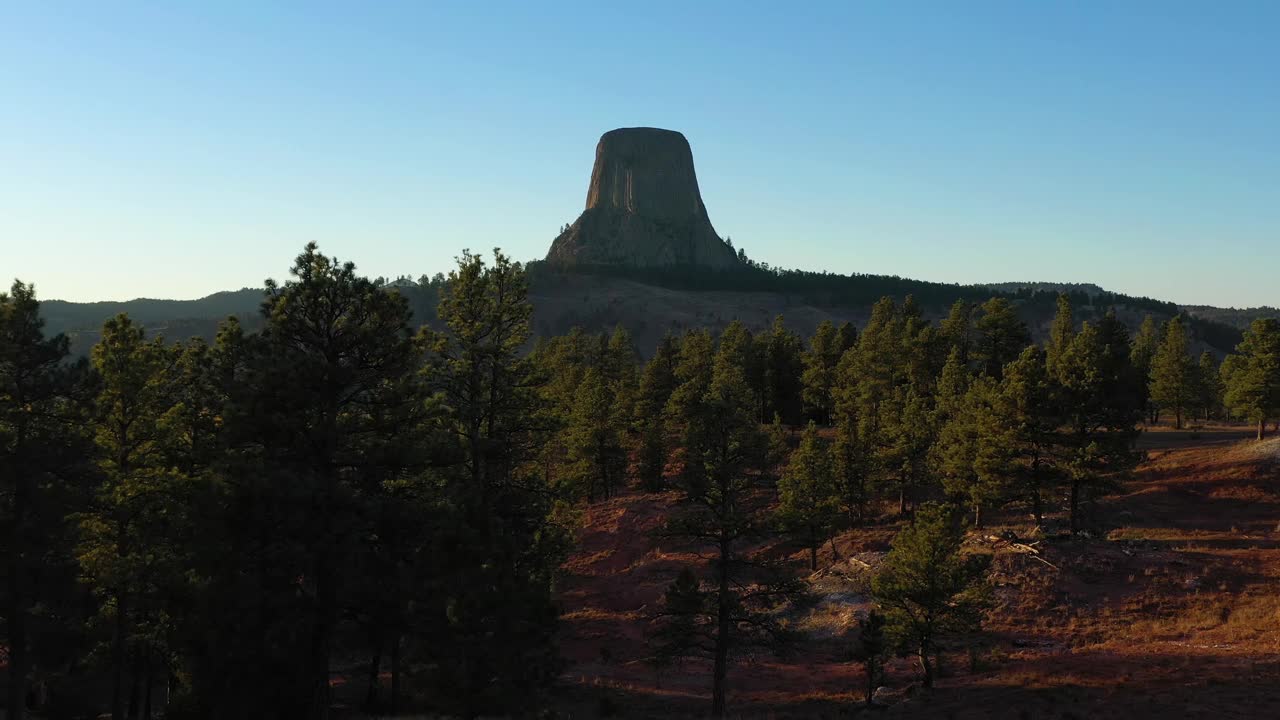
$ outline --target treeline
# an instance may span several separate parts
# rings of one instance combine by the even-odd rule
[[[928,307],[945,307],[956,300],[982,301],[1000,293],[987,287],[927,282],[894,276],[863,274],[842,275],[833,273],[783,269],[749,261],[737,268],[718,270],[698,266],[632,267],[618,265],[574,266],[573,272],[623,278],[646,284],[681,290],[712,291],[761,292],[792,294],[819,305],[832,306],[870,305],[883,296],[893,296],[900,299],[909,294]],[[565,271],[541,261],[528,262],[531,281],[536,284]]]
[[[351,684],[367,677],[366,706],[393,711],[404,702],[406,669],[412,667],[414,704],[461,715],[498,714],[534,707],[559,668],[553,637],[557,614],[551,587],[569,538],[554,495],[532,461],[553,427],[540,406],[537,369],[523,356],[529,313],[522,270],[498,253],[491,265],[464,254],[439,305],[441,330],[412,331],[407,301],[309,246],[296,260],[289,283],[267,286],[260,333],[247,334],[234,319],[223,325],[214,343],[152,340],[125,315],[108,321],[88,361],[69,363],[65,337],[44,338],[33,289],[20,283],[0,299],[0,511],[5,575],[0,591],[8,657],[8,718],[21,718],[29,704],[51,717],[152,717],[154,699],[166,688],[166,718],[324,718],[330,715],[335,659],[360,664],[343,672]],[[390,671],[390,694],[380,694],[379,675]]]
[[[702,291],[768,292],[794,295],[812,304],[828,307],[868,306],[886,296],[902,301],[909,295],[925,309],[944,309],[957,301],[980,303],[995,296],[1014,301],[1024,320],[1042,317],[1052,313],[1059,293],[1041,290],[1033,286],[1010,289],[1011,284],[991,285],[965,285],[930,282],[892,276],[853,273],[848,275],[778,268],[751,260],[740,252],[741,267],[713,271],[703,267],[681,266],[641,268],[610,265],[573,267],[573,272],[621,278],[672,289]],[[1102,291],[1091,292],[1086,286],[1065,292],[1080,313],[1100,317],[1111,309],[1118,308],[1170,317],[1180,314],[1181,310],[1175,303]],[[1183,317],[1197,338],[1222,351],[1232,348],[1241,341],[1241,331],[1232,325],[1198,314]],[[552,283],[563,270],[539,260],[528,264],[532,284]]]
[[[691,267],[629,268],[616,266],[576,267],[571,272],[617,277],[652,285],[690,291],[770,292],[790,295],[821,307],[868,307],[881,297],[889,296],[901,301],[909,294],[933,315],[960,299],[977,303],[995,296],[1013,300],[1023,319],[1035,325],[1051,316],[1059,288],[1068,295],[1081,319],[1099,319],[1108,309],[1119,308],[1134,313],[1150,313],[1166,319],[1182,312],[1175,303],[1105,292],[1095,286],[1046,283],[1003,283],[992,285],[964,285],[935,283],[892,276],[860,274],[844,275],[774,268],[746,259],[739,269],[717,271]],[[126,302],[76,303],[53,301],[42,302],[42,315],[53,332],[66,332],[71,338],[73,355],[85,355],[98,338],[98,329],[105,318],[127,312],[133,321],[173,341],[200,337],[211,343],[221,320],[235,314],[249,331],[257,331],[259,318],[253,313],[260,290],[244,289],[190,301],[140,299]],[[1253,318],[1275,315],[1267,308],[1239,311],[1196,307],[1184,319],[1194,336],[1223,355],[1241,341],[1241,332]],[[440,294],[449,280],[443,273],[418,277],[376,278],[374,284],[400,293],[407,299],[416,322],[434,323]],[[525,266],[532,291],[556,286],[565,271],[538,260]]]
[[[1261,319],[1280,317],[1280,308],[1268,306],[1262,306],[1250,308],[1221,308],[1209,306],[1184,306],[1184,310],[1193,316],[1238,328],[1242,330],[1250,328],[1254,320]]]
[[[1060,296],[1065,295],[1076,310],[1096,318],[1115,308],[1124,308],[1149,314],[1156,313],[1167,318],[1180,317],[1181,322],[1191,331],[1192,335],[1211,347],[1224,351],[1234,348],[1242,339],[1242,332],[1234,326],[1214,319],[1185,313],[1175,303],[1102,291],[1097,292],[1073,291],[1061,293],[1050,293],[1021,290],[1014,294],[1023,306],[1036,315],[1046,314]]]
[[[542,704],[561,668],[555,642],[557,569],[571,548],[577,508],[634,486],[680,498],[660,535],[711,560],[679,572],[652,618],[649,661],[659,670],[693,656],[712,661],[712,713],[726,713],[729,667],[751,647],[779,650],[800,640],[782,610],[804,600],[799,568],[757,551],[763,540],[784,533],[816,568],[820,549],[840,531],[899,516],[910,519],[871,585],[878,606],[853,653],[873,682],[887,652],[910,652],[930,685],[940,642],[977,630],[985,604],[982,560],[960,552],[965,525],[981,526],[992,512],[1011,505],[1075,534],[1093,525],[1097,504],[1140,460],[1133,444],[1143,420],[1229,415],[1258,423],[1259,438],[1280,411],[1280,323],[1259,319],[1220,369],[1211,355],[1190,356],[1186,322],[1147,320],[1134,338],[1112,312],[1078,323],[1069,296],[1059,296],[1049,340],[1037,346],[1010,298],[955,302],[940,324],[928,321],[915,297],[878,299],[864,328],[824,324],[804,339],[779,319],[758,335],[735,321],[716,337],[704,329],[667,337],[643,364],[626,331],[542,338],[528,354],[530,310],[525,269],[496,252],[491,265],[466,252],[453,273],[414,285],[439,295],[437,322],[414,331],[410,299],[395,284],[369,280],[309,245],[282,286],[268,282],[256,333],[229,319],[212,342],[151,339],[126,315],[108,321],[88,361],[71,362],[65,337],[45,338],[33,290],[19,282],[0,300],[0,540],[5,566],[3,605],[10,719],[34,704],[52,718],[109,710],[114,720],[152,716],[152,698],[164,695],[166,718],[328,718],[335,671],[351,686],[363,679],[363,706],[390,713],[407,707],[462,715],[527,714]],[[793,451],[792,426],[805,428]]]

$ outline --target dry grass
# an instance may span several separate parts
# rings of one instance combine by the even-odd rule
[[[1038,544],[1051,567],[1024,555],[997,549],[991,566],[996,604],[977,652],[944,652],[942,680],[929,698],[911,689],[917,671],[910,659],[892,661],[887,681],[902,704],[894,710],[911,717],[978,718],[1280,717],[1280,489],[1280,445],[1244,442],[1249,429],[1217,425],[1192,434],[1160,428],[1142,437],[1149,459],[1122,492],[1103,502],[1098,514],[1116,524],[1091,541],[1057,536],[1063,518],[1049,518],[1049,535]],[[698,717],[706,705],[711,676],[705,663],[691,663],[658,676],[643,661],[649,614],[680,566],[699,558],[658,545],[646,531],[659,523],[675,498],[628,494],[591,509],[583,529],[583,546],[567,566],[572,575],[564,590],[563,645],[571,663],[564,677],[567,708],[589,718],[601,692],[617,701],[617,714],[626,717]],[[787,658],[741,657],[730,672],[730,705],[743,717],[833,717],[847,715],[864,682],[860,669],[843,660],[866,608],[869,570],[884,553],[897,527],[887,524],[843,533],[836,540],[839,560],[824,546],[821,570],[809,579],[818,602],[791,618],[811,639]],[[1022,538],[1030,534],[1025,515],[1011,509],[983,534],[1012,529]],[[802,565],[807,558],[798,548],[778,544],[759,549]],[[983,550],[981,538],[971,538],[971,546]]]

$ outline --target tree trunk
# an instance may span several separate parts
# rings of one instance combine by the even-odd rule
[[[1182,409],[1180,405],[1175,410],[1175,429],[1180,430],[1183,428],[1182,413]]]
[[[143,688],[144,695],[143,700],[143,716],[144,720],[152,720],[152,714],[153,674],[151,664],[151,654],[150,647],[148,647],[143,665],[143,671],[144,675]]]
[[[1038,484],[1033,493],[1033,512],[1035,519],[1037,528],[1043,528],[1043,501]]]
[[[130,680],[130,686],[128,706],[128,717],[132,720],[137,720],[141,709],[141,690],[143,670],[143,655],[141,649],[135,648],[132,654],[132,670]]]
[[[974,525],[975,529],[980,529],[983,527],[982,520],[982,513],[981,504],[975,501],[974,506]]]
[[[125,706],[124,675],[126,666],[125,649],[126,630],[125,626],[129,608],[128,597],[127,593],[117,591],[117,598],[116,621],[114,625],[112,643],[112,695],[111,712],[112,720],[125,720]]]
[[[923,675],[923,684],[925,688],[930,689],[933,687],[933,683],[934,677],[933,668],[926,645],[922,642],[918,650],[918,657],[920,662]]]
[[[1078,515],[1080,482],[1073,479],[1071,485],[1069,507],[1069,519],[1070,531],[1072,535],[1076,534],[1079,529]]]
[[[401,638],[398,631],[393,638],[391,650],[391,714],[395,715],[399,710],[401,687]]]
[[[377,700],[381,654],[381,646],[374,649],[370,663],[367,690],[365,700],[365,706],[367,710],[371,712],[375,710],[377,706]]]
[[[717,718],[724,717],[726,708],[726,690],[728,651],[730,628],[729,578],[728,573],[729,549],[727,540],[722,539],[720,543],[720,561],[718,570],[717,625],[718,623],[714,652],[713,696],[711,716]]]
[[[332,622],[336,605],[336,590],[332,573],[330,550],[326,547],[320,551],[317,561],[316,590],[318,607],[316,620],[313,632],[310,662],[312,671],[311,675],[312,691],[311,706],[309,716],[312,720],[328,720],[330,701],[330,660],[332,637]]]
[[[906,492],[905,487],[900,488],[899,503],[899,514],[905,517],[907,510]]]
[[[875,668],[874,659],[870,659],[865,663],[866,679],[865,705],[870,706],[873,704],[873,700],[875,687]]]
[[[12,583],[6,616],[8,620],[8,642],[9,646],[7,716],[10,720],[22,720],[25,716],[26,701],[27,663],[26,612],[21,599],[18,579],[20,575],[17,547],[12,547],[10,553],[10,576]]]
[[[837,546],[834,539],[834,534],[829,540],[832,552],[833,562],[839,562],[840,558]]]
[[[8,600],[5,615],[7,619],[9,652],[7,714],[8,720],[24,720],[26,705],[26,688],[28,668],[26,609],[24,599],[24,573],[22,560],[23,536],[27,502],[26,491],[27,485],[19,468],[16,480],[13,501],[13,519],[7,560]],[[23,441],[20,435],[19,448]]]
[[[715,647],[712,707],[711,716],[717,718],[724,718],[726,706],[726,694],[728,642],[729,623],[727,616],[727,609],[723,609],[725,617],[719,621],[719,623]]]
[[[1265,418],[1259,420],[1257,430],[1257,440],[1261,441],[1265,438],[1266,422]]]

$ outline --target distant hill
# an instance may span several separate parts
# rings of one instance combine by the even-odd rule
[[[528,264],[538,333],[561,333],[575,325],[589,331],[605,331],[619,323],[629,328],[643,353],[654,345],[666,329],[679,330],[692,326],[719,327],[737,318],[753,329],[763,328],[780,312],[796,330],[807,334],[823,319],[863,324],[873,303],[884,295],[901,300],[911,294],[931,319],[942,318],[957,299],[977,304],[996,296],[1010,298],[1037,339],[1046,338],[1060,290],[1043,290],[1015,282],[1016,291],[994,289],[988,285],[945,284],[891,276],[855,274],[847,275],[771,268],[750,262],[728,271],[691,266],[637,268],[614,265],[579,266],[570,271],[537,261]],[[1107,292],[1096,285],[1079,285],[1065,292],[1071,297],[1077,321],[1095,320],[1114,307],[1120,319],[1134,332],[1148,314],[1162,322],[1183,311],[1176,303]],[[1209,349],[1221,355],[1231,351],[1242,337],[1238,327],[1192,314],[1189,320],[1197,351]]]
[[[99,338],[102,324],[110,318],[124,312],[145,328],[150,336],[162,336],[171,341],[182,341],[197,337],[212,341],[221,322],[235,315],[248,330],[255,330],[261,326],[262,320],[259,310],[264,298],[264,289],[244,288],[236,291],[224,291],[194,300],[137,299],[133,300],[80,303],[57,300],[41,301],[41,312],[48,334],[65,333],[70,338],[73,354],[86,355]],[[429,282],[420,285],[400,280],[386,285],[404,293],[408,297],[416,317],[434,318],[438,287]]]
[[[942,318],[956,300],[980,303],[996,295],[1011,299],[1037,338],[1046,337],[1059,291],[1071,296],[1078,320],[1095,320],[1113,306],[1122,320],[1134,331],[1148,313],[1160,321],[1186,310],[1198,348],[1226,354],[1240,341],[1242,328],[1254,317],[1280,313],[1270,308],[1236,310],[1202,307],[1184,308],[1169,302],[1112,293],[1090,284],[1017,283],[966,285],[927,282],[893,276],[836,274],[773,269],[749,263],[731,270],[717,271],[702,267],[631,268],[615,266],[565,268],[534,260],[528,266],[535,336],[561,334],[576,326],[590,332],[607,331],[620,324],[628,328],[642,354],[648,354],[665,333],[700,327],[719,329],[736,318],[754,329],[763,329],[780,313],[799,332],[808,334],[824,320],[864,324],[873,303],[881,296],[914,297],[931,319]],[[236,315],[250,331],[259,327],[262,290],[248,288],[185,301],[148,299],[119,302],[75,303],[53,300],[41,304],[47,331],[68,333],[76,353],[85,355],[97,340],[102,322],[118,313],[127,313],[154,334],[176,341],[199,336],[211,341],[224,318]],[[423,279],[417,282],[397,281],[386,286],[406,296],[418,322],[432,325],[443,279]]]
[[[1093,296],[1103,294],[1107,292],[1098,285],[1090,283],[1033,282],[1002,282],[983,285],[992,289],[1010,293],[1016,293],[1023,290],[1028,290],[1036,292],[1066,293],[1070,294],[1081,293]]]
[[[1183,305],[1183,310],[1195,317],[1214,322],[1220,323],[1243,330],[1248,328],[1254,320],[1262,318],[1280,318],[1280,308],[1267,306],[1239,309],[1197,305],[1189,306]]]
[[[57,300],[41,301],[41,312],[46,324],[46,333],[66,333],[71,340],[73,353],[85,354],[97,342],[103,322],[123,312],[148,329],[149,334],[163,336],[172,340],[183,340],[193,337],[213,338],[219,322],[230,316],[236,316],[252,325],[263,296],[261,288],[219,292],[196,300],[143,299],[79,303]]]
[[[93,326],[100,325],[103,320],[125,311],[135,320],[147,324],[170,321],[176,318],[226,316],[255,311],[263,298],[261,289],[244,288],[236,291],[223,291],[195,300],[176,300],[141,298],[128,301],[109,301],[78,303],[56,300],[43,301],[41,305],[43,315],[48,325],[71,329],[77,329],[86,324]]]
[[[1280,318],[1280,308],[1265,306],[1250,308],[1224,308],[1202,305],[1180,305],[1179,308],[1190,316],[1244,330],[1256,319],[1273,317]],[[1108,294],[1106,290],[1095,284],[1086,283],[1024,282],[987,283],[985,287],[1004,292],[1015,293],[1022,291],[1080,294],[1095,296]]]

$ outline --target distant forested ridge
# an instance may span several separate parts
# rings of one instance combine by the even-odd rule
[[[1084,293],[1090,295],[1104,294],[1106,291],[1098,285],[1091,283],[1032,282],[1003,282],[999,283],[990,283],[985,286],[998,291],[1014,293],[1024,290],[1029,290],[1037,292],[1066,293]]]
[[[126,314],[153,336],[162,336],[170,341],[182,341],[197,338],[210,342],[214,340],[220,323],[230,317],[236,317],[247,330],[254,331],[261,327],[260,309],[264,295],[264,288],[244,288],[234,291],[224,291],[193,300],[177,300],[142,298],[126,301],[109,301],[80,303],[58,300],[50,300],[41,302],[41,315],[49,332],[53,334],[64,334],[70,339],[72,355],[87,356],[90,350],[100,339],[102,326],[105,321],[120,314]],[[425,276],[416,282],[403,278],[394,281],[376,280],[382,287],[395,288],[405,295],[415,318],[434,319],[439,289],[444,280],[442,276],[434,280]]]
[[[965,285],[924,281],[888,275],[842,274],[775,268],[753,262],[726,271],[697,267],[632,268],[619,266],[579,266],[570,271],[533,260],[526,265],[536,314],[535,335],[561,334],[576,325],[595,331],[636,323],[651,326],[649,334],[632,329],[645,355],[665,330],[684,330],[698,319],[664,317],[639,299],[637,308],[628,307],[629,298],[608,298],[608,307],[592,312],[582,303],[555,302],[570,292],[593,292],[614,280],[698,295],[699,305],[714,307],[718,301],[705,293],[752,293],[773,295],[789,304],[797,303],[832,311],[833,318],[859,320],[880,297],[903,299],[910,295],[928,314],[939,316],[957,300],[979,303],[996,296],[1009,299],[1035,334],[1046,331],[1059,293],[1067,294],[1081,319],[1097,318],[1114,306],[1121,320],[1135,330],[1147,313],[1164,320],[1185,312],[1193,336],[1218,354],[1224,354],[1241,341],[1241,333],[1255,318],[1280,316],[1280,310],[1266,307],[1242,310],[1194,306],[1109,292],[1093,284],[1027,282]],[[49,332],[67,334],[73,354],[84,356],[99,339],[102,322],[124,312],[153,334],[175,342],[195,338],[213,341],[220,321],[235,316],[250,330],[256,330],[263,290],[246,287],[193,300],[140,299],[120,302],[77,303],[55,300],[43,302],[41,311]],[[375,280],[378,285],[404,294],[417,324],[430,324],[436,321],[436,305],[446,278],[440,275]],[[707,325],[722,325],[738,317],[743,307],[728,301]],[[586,278],[594,278],[587,290],[566,281]]]
[[[1248,329],[1255,320],[1280,317],[1280,308],[1268,306],[1263,306],[1252,308],[1222,308],[1211,306],[1193,305],[1191,306],[1181,306],[1183,310],[1194,317],[1227,325],[1243,330]]]
[[[909,296],[926,311],[939,317],[957,300],[978,303],[997,297],[1007,298],[1017,306],[1020,316],[1036,333],[1041,325],[1046,332],[1060,293],[1067,296],[1081,319],[1098,319],[1115,307],[1122,320],[1134,330],[1148,313],[1163,320],[1179,315],[1184,309],[1173,302],[1109,292],[1094,284],[1037,283],[1008,283],[996,285],[965,285],[922,281],[897,276],[862,274],[840,274],[775,268],[749,261],[742,266],[722,271],[699,267],[632,268],[617,266],[578,266],[574,272],[616,278],[688,292],[757,292],[790,295],[815,306],[833,308],[868,308],[883,296],[903,300]],[[1205,313],[1191,313],[1188,319],[1194,337],[1223,355],[1238,344],[1252,319],[1280,314],[1261,307],[1244,322],[1223,322]],[[527,265],[532,289],[553,285],[566,272],[535,261]]]

